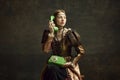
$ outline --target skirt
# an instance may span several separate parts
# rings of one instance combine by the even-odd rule
[[[41,75],[41,80],[72,80],[68,77],[66,68],[53,64],[47,64],[47,65],[43,71]]]

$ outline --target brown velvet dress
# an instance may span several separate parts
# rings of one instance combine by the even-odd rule
[[[80,37],[78,33],[77,35],[71,32],[74,32],[71,30],[67,31],[66,33],[62,34],[62,39],[60,40],[59,41],[56,35],[56,33],[51,45],[51,49],[50,54],[52,55],[56,55],[64,57],[66,60],[67,61],[72,61],[74,58],[75,57],[82,52],[80,51],[85,49],[82,48],[84,47],[80,47],[83,49],[81,49],[77,46],[81,46],[80,39]],[[66,67],[59,66],[55,64],[48,64],[48,62],[42,74],[42,80],[81,80],[77,78],[77,74],[76,76],[74,76],[74,72],[73,74],[72,71],[68,68],[64,68]],[[43,34],[42,40],[41,42],[43,45],[46,41],[48,37],[49,30],[45,30]],[[79,66],[78,65],[74,68],[76,68],[78,73],[80,74]]]

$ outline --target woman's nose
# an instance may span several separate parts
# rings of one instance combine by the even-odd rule
[[[64,21],[64,18],[62,18],[62,21]]]

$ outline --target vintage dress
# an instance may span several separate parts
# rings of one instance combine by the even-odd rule
[[[63,35],[61,40],[58,40],[56,36],[54,38],[52,42],[51,47],[52,48],[50,54],[52,55],[56,55],[61,56],[65,58],[66,58],[67,61],[72,61],[77,54],[78,53],[80,53],[80,48],[79,50],[77,46],[80,45],[81,45],[80,40],[80,35],[75,32],[71,30],[70,30],[66,32],[64,36]],[[69,78],[70,76],[68,72],[72,72],[70,70],[64,67],[56,65],[57,64],[48,64],[48,62],[44,70],[43,71],[42,76],[42,80],[71,80],[73,79]],[[44,44],[46,41],[48,37],[49,31],[50,30],[45,30],[43,34],[42,40],[41,42],[44,46]],[[72,52],[74,48],[75,51],[73,55],[73,52]],[[80,71],[77,72],[80,74]],[[74,35],[75,33],[77,34],[75,35]],[[79,66],[78,69],[79,71]],[[78,80],[80,79],[75,79]]]

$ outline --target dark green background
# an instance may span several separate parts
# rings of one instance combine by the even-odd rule
[[[54,12],[54,10],[61,8],[66,10],[67,16],[67,26],[77,30],[80,34],[81,36],[81,40],[86,50],[86,54],[82,57],[80,61],[81,73],[85,75],[85,80],[120,80],[120,50],[119,52],[120,46],[120,39],[119,35],[120,25],[120,0],[0,0],[0,80],[40,80],[40,73],[45,62],[47,57],[47,55],[43,54],[41,50],[41,45],[40,41],[41,41],[42,32],[48,25],[49,16]]]

